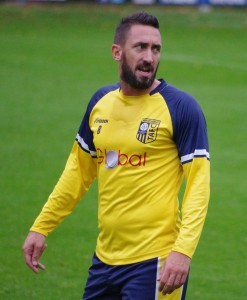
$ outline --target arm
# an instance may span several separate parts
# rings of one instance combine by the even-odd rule
[[[210,173],[209,152],[207,132],[205,119],[201,110],[197,103],[190,96],[183,94],[183,99],[177,104],[176,111],[173,116],[174,134],[174,139],[177,145],[179,155],[186,181],[186,187],[182,203],[182,220],[179,234],[171,252],[164,264],[159,277],[160,283],[159,290],[166,294],[171,292],[185,283],[189,270],[190,262],[200,238],[207,212],[210,189]]]
[[[65,168],[58,182],[44,207],[32,226],[23,246],[23,250],[25,257],[26,264],[37,274],[39,268],[44,270],[44,266],[38,261],[46,247],[45,240],[49,233],[57,227],[68,214],[70,214],[92,183],[96,175],[96,163],[89,153],[87,153],[81,149],[77,142],[75,142],[69,157]]]

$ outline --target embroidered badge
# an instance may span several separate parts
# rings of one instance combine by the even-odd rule
[[[137,140],[145,144],[153,142],[156,140],[159,125],[161,121],[153,119],[143,118],[145,119],[142,119],[136,136]]]

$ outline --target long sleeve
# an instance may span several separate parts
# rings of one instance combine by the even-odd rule
[[[210,191],[210,163],[208,159],[204,157],[202,158],[198,157],[193,159],[193,161],[183,165],[183,168],[186,180],[186,187],[182,203],[182,221],[178,238],[177,239],[173,248],[174,251],[180,252],[192,258],[200,238],[204,223],[206,217],[209,199]]]
[[[95,161],[90,154],[82,150],[76,140],[73,146],[64,170],[58,182],[39,215],[30,230],[43,234],[46,236],[61,223],[66,216],[71,213],[77,204],[89,188],[96,176],[96,169],[97,169]]]
[[[182,216],[181,224],[179,234],[173,247],[173,251],[177,251],[192,257],[194,253],[200,237],[205,219],[209,200],[210,188],[210,159],[206,120],[200,106],[192,96],[173,87],[169,86],[166,90],[164,88],[164,96],[168,104],[172,119],[173,125],[173,137],[178,149],[178,153],[186,182],[185,192],[183,197],[181,210]]]

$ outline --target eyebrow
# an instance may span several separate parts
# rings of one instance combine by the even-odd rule
[[[133,44],[134,47],[142,45],[143,46],[147,47],[149,44],[148,42],[143,42],[139,41]],[[160,44],[153,44],[152,43],[151,48],[154,48],[161,49],[162,45]]]

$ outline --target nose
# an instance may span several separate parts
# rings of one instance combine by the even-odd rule
[[[150,63],[153,62],[153,54],[151,49],[146,49],[146,50],[144,54],[143,60]]]

